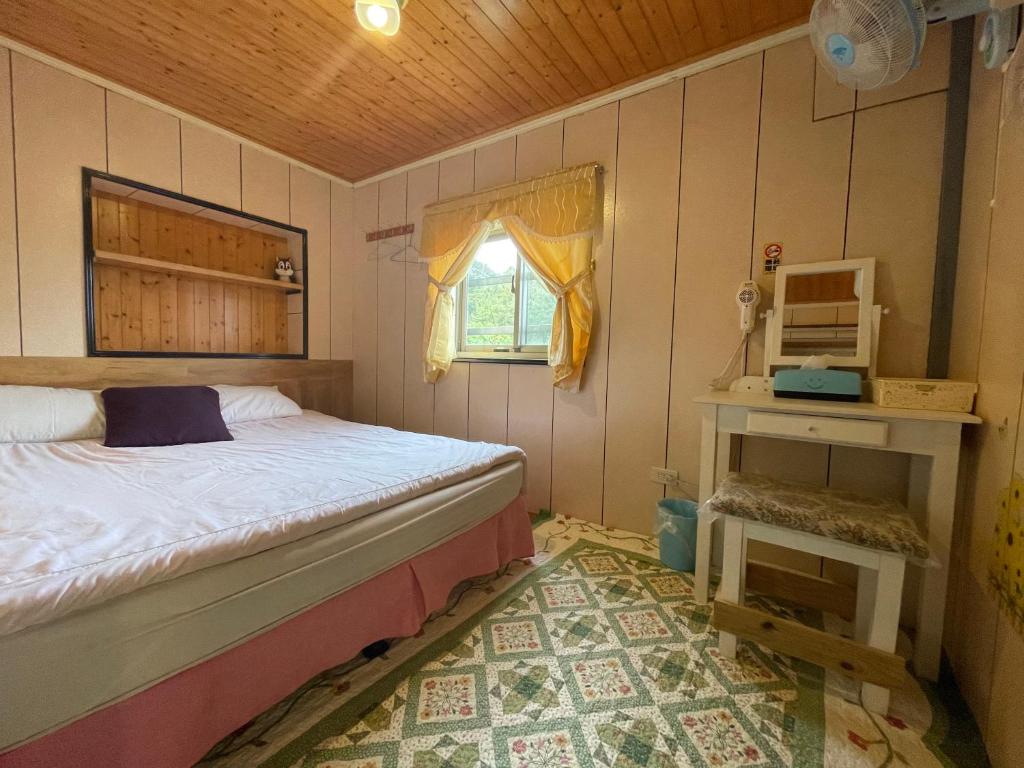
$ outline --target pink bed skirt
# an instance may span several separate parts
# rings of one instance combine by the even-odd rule
[[[533,556],[534,544],[524,496],[520,497],[499,513],[466,532],[320,604],[235,648],[179,673],[139,693],[0,756],[0,768],[54,768],[59,765],[80,768],[189,768],[223,737],[236,730],[320,672],[351,659],[373,641],[415,635],[429,614],[444,606],[453,587],[465,579],[490,573],[514,560]]]

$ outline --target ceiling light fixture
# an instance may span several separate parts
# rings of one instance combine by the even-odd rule
[[[398,32],[401,20],[401,8],[405,6],[406,0],[355,0],[355,11],[357,19],[362,27],[372,32],[378,32],[387,36],[393,36]]]

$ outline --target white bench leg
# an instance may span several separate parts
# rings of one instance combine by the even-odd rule
[[[744,604],[745,588],[746,542],[743,520],[728,515],[724,520],[724,552],[722,574],[716,598],[739,605]],[[736,658],[737,638],[733,633],[719,632],[719,650],[722,656],[729,658]]]
[[[860,566],[858,570],[855,617],[855,627],[854,638],[857,642],[868,644],[878,584],[878,571],[872,568]]]
[[[696,603],[703,605],[708,603],[709,597],[709,584],[712,549],[714,516],[702,509],[698,516],[696,544],[694,584]]]
[[[880,556],[879,568],[874,577],[858,576],[857,625],[858,633],[863,625],[867,635],[866,642],[869,646],[891,653],[895,651],[897,639],[905,566],[905,558],[884,554]],[[861,693],[863,704],[868,710],[885,715],[888,711],[890,692],[887,688],[864,682]],[[862,601],[859,589],[863,581],[866,584],[875,581],[874,597],[869,620],[860,616]]]

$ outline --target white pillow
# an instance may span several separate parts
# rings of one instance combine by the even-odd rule
[[[302,411],[299,405],[285,395],[281,394],[276,386],[248,386],[216,385],[212,388],[219,392],[222,417],[227,425],[244,422],[301,415]]]
[[[74,389],[8,385],[0,385],[0,443],[24,443],[69,441],[104,437],[105,419],[101,399],[98,392]]]

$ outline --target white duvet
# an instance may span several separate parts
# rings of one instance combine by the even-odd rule
[[[284,544],[472,477],[502,463],[524,458],[520,450],[513,447],[448,439],[344,422],[312,411],[299,416],[232,425],[233,442],[151,448],[110,449],[95,441],[0,445],[0,636],[152,584]]]

